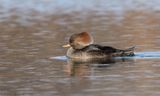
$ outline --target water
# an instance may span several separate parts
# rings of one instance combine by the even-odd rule
[[[159,0],[122,0],[113,1],[109,0],[87,0],[85,1],[79,0],[8,0],[0,0],[0,44],[0,96],[107,96],[160,96],[160,61],[159,57],[160,49],[160,13]],[[67,49],[60,47],[64,44],[66,44],[71,34],[84,31],[87,31],[94,36],[95,43],[111,46],[118,48],[123,49],[133,46],[136,46],[136,56],[132,58],[121,58],[114,60],[97,62],[75,62],[68,60],[65,56]]]

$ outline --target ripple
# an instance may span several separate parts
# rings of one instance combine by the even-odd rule
[[[68,60],[67,59],[67,57],[65,56],[54,56],[56,57],[51,57],[48,59],[54,59],[64,61]]]

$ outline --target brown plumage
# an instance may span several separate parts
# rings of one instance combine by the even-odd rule
[[[134,56],[134,47],[129,48],[124,50],[118,49],[108,46],[102,46],[97,44],[93,44],[93,39],[91,35],[86,32],[80,32],[82,33],[74,34],[72,35],[69,40],[69,45],[72,46],[68,49],[67,54],[68,57],[74,59],[84,59],[89,60],[87,59],[107,58],[111,58],[117,56]]]

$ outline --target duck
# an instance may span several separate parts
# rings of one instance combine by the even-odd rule
[[[67,57],[73,59],[88,60],[95,59],[93,60],[98,59],[105,59],[117,57],[132,56],[136,55],[134,53],[134,51],[135,47],[131,47],[123,50],[122,49],[118,49],[110,46],[103,46],[98,44],[94,44],[94,41],[92,36],[87,32],[80,32],[82,33],[77,33],[70,36],[69,40],[69,44],[66,44],[61,47],[67,48],[68,47],[69,47],[66,54]]]

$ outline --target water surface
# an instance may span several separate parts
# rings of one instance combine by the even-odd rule
[[[107,96],[160,96],[160,61],[159,57],[160,47],[160,13],[159,0],[122,0],[113,1],[109,0],[87,0],[85,1],[79,0],[9,0],[1,0],[0,3],[0,57],[0,95],[3,96]],[[104,45],[113,46],[117,48],[124,49],[132,46],[136,46],[136,50],[135,50],[139,57],[137,58],[128,58],[115,60],[111,60],[107,62],[91,62],[89,63],[75,62],[62,58],[64,60],[50,59],[51,57],[64,56],[66,53],[67,49],[60,47],[64,44],[66,44],[71,34],[81,32],[86,31],[93,35],[96,43]],[[147,55],[150,58],[146,58]]]

